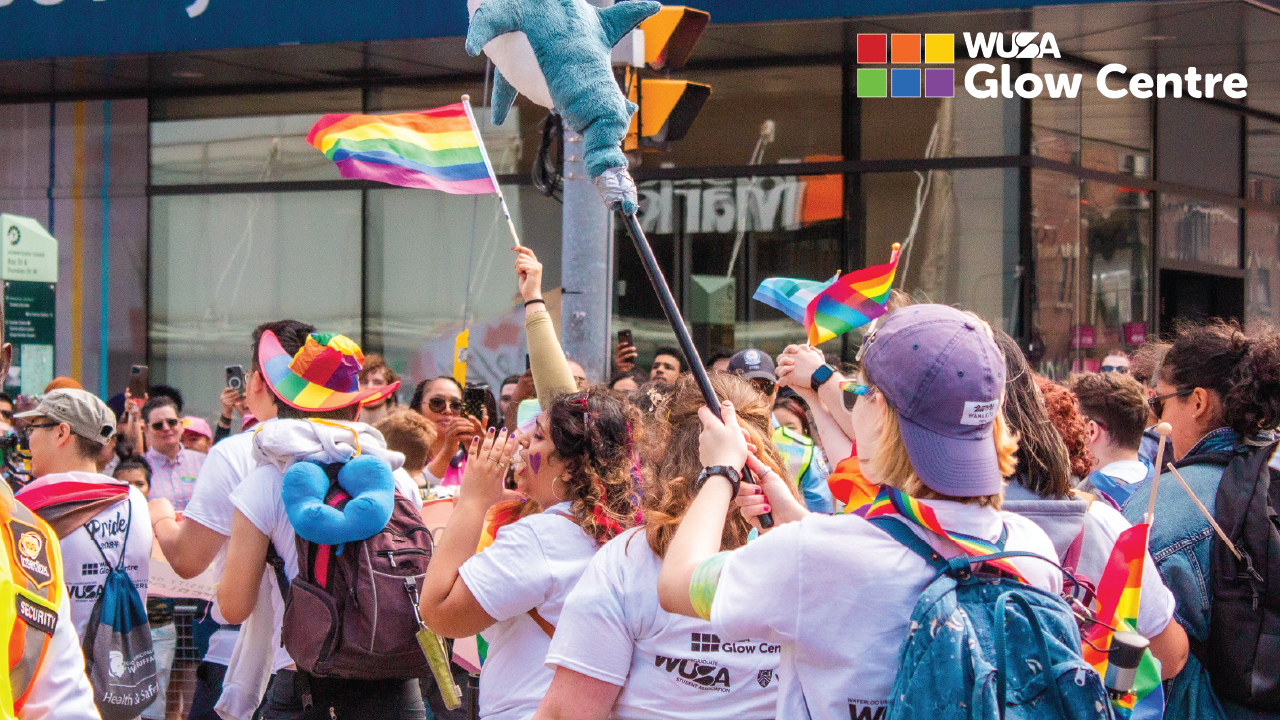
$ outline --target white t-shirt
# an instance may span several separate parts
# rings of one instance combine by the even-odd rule
[[[1143,578],[1137,622],[1137,632],[1147,638],[1153,638],[1164,630],[1173,617],[1176,602],[1173,594],[1164,584],[1149,552],[1144,561]],[[1094,501],[1090,504],[1088,514],[1096,520],[1109,545],[1113,546],[1117,536],[1132,526],[1121,513],[1103,502]],[[1101,569],[1088,568],[1090,579],[1096,584],[1101,576]]]
[[[659,606],[657,581],[662,561],[649,547],[643,528],[635,528],[606,543],[596,555],[566,601],[546,658],[547,666],[559,666],[623,688],[610,716],[619,720],[669,720],[676,717],[692,720],[716,720],[727,718],[772,720],[776,712],[780,645],[755,639],[733,639],[716,634],[708,621],[668,613]]]
[[[1140,461],[1115,461],[1099,469],[1101,473],[1127,484],[1133,484],[1141,482],[1147,478],[1150,473],[1150,468]]]
[[[184,519],[195,522],[226,537],[230,537],[234,507],[230,498],[232,492],[258,464],[253,457],[252,433],[239,433],[223,440],[212,447],[198,474],[191,498],[184,511]],[[239,631],[219,629],[211,637],[204,661],[225,665],[229,664]],[[211,563],[213,573],[220,578],[226,561],[226,545],[224,541]],[[215,597],[212,607],[213,619],[221,624],[226,624]]]
[[[527,612],[534,608],[553,627],[558,623],[565,600],[598,549],[596,543],[569,517],[570,503],[563,503],[502,528],[493,544],[461,565],[459,575],[485,612],[498,622],[482,633],[490,648],[481,673],[479,699],[481,717],[505,720],[525,720],[532,717],[550,685],[554,673],[544,665],[550,639]]]
[[[268,536],[284,563],[286,576],[290,581],[298,575],[295,535],[287,514],[282,497],[283,472],[271,465],[263,464],[251,471],[248,476],[231,494],[231,502],[259,531]],[[273,636],[273,647],[278,647],[272,667],[273,672],[293,665],[293,661],[280,643],[279,637],[283,618],[283,605],[277,605],[275,632]],[[402,468],[393,472],[397,491],[412,502],[416,507],[421,508],[421,500],[416,484]]]
[[[61,539],[60,545],[63,562],[63,573],[71,606],[71,616],[77,635],[83,637],[83,632],[102,589],[106,574],[119,565],[122,551],[125,559],[124,569],[145,601],[147,594],[152,537],[147,501],[137,488],[129,487],[128,503],[120,502],[97,515],[84,525]],[[43,485],[67,482],[118,484],[117,480],[95,473],[69,472],[42,476],[38,481]]]
[[[784,524],[729,555],[724,563],[711,609],[711,622],[719,637],[751,637],[782,645],[777,718],[835,718],[875,716],[887,704],[898,665],[898,654],[919,595],[936,574],[924,559],[861,517],[810,515],[799,522]],[[1002,520],[1008,534],[1005,549],[1027,551],[1056,560],[1054,546],[1041,529],[1023,517],[976,506],[944,501],[926,501],[946,529],[995,541],[1000,537]],[[1030,558],[1011,560],[1029,582],[1047,591],[1060,592],[1062,581],[1058,566]],[[958,548],[948,540],[913,525],[912,530],[947,558],[961,554]]]

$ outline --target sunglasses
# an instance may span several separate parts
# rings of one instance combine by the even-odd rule
[[[463,403],[460,399],[437,396],[429,399],[427,404],[429,409],[433,412],[441,414],[447,411],[451,411],[456,414],[461,414],[463,407]]]
[[[2,417],[6,420],[12,420],[14,412],[11,408],[10,410],[0,410],[0,417]]]
[[[1194,389],[1186,389],[1177,391],[1173,393],[1152,397],[1147,400],[1149,406],[1157,418],[1162,418],[1166,400],[1176,397],[1183,397],[1188,396],[1194,392]]]
[[[749,381],[753,388],[763,395],[771,395],[776,387],[776,383],[765,378],[754,378]]]
[[[1111,372],[1115,372],[1123,374],[1127,374],[1129,371],[1129,366],[1109,365],[1102,365],[1099,371],[1104,373]]]
[[[153,431],[158,432],[163,431],[167,426],[170,430],[181,426],[182,420],[177,418],[170,418],[150,423],[150,427]]]
[[[875,394],[876,388],[851,380],[839,383],[839,386],[843,393],[843,403],[846,410],[852,410],[858,397],[869,397]]]

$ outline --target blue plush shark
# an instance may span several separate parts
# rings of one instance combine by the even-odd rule
[[[483,0],[473,12],[466,41],[466,51],[473,56],[486,49],[496,68],[491,104],[493,124],[502,124],[518,92],[523,92],[537,101],[541,89],[536,82],[519,88],[507,79],[530,72],[527,68],[511,67],[520,50],[500,54],[485,45],[506,34],[524,34],[537,62],[554,106],[566,122],[584,138],[584,157],[589,175],[601,186],[602,174],[609,184],[625,173],[628,161],[620,149],[637,106],[625,99],[613,75],[610,57],[612,47],[642,21],[660,11],[661,3],[650,0],[626,0],[608,8],[597,8],[582,0]]]

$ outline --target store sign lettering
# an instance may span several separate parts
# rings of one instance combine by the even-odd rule
[[[748,179],[653,181],[641,183],[639,218],[644,231],[659,234],[673,233],[677,220],[677,206],[683,206],[684,233],[732,234],[742,231],[772,232],[779,230],[794,231],[801,227],[799,213],[805,184],[797,176]]]

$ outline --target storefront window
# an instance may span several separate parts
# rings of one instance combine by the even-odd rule
[[[322,330],[360,338],[361,248],[361,197],[359,191],[244,194],[220,194],[153,197],[151,205],[151,322],[149,335],[152,379],[183,389],[188,414],[216,418],[227,365],[249,365],[251,330],[264,321],[292,318],[311,323]]]
[[[1074,372],[1099,370],[1102,359],[1111,352],[1127,352],[1146,341],[1151,332],[1150,281],[1151,206],[1150,193],[1036,169],[1032,174],[1034,262],[1031,286],[1033,319],[1026,351],[1037,372],[1060,379]]]
[[[1160,195],[1159,220],[1159,254],[1161,259],[1188,262],[1199,262],[1230,267],[1239,267],[1240,216],[1237,207],[1216,205],[1200,199],[1164,193]]]
[[[1273,214],[1250,210],[1246,215],[1247,251],[1246,261],[1245,322],[1250,326],[1260,322],[1280,325],[1280,218]]]
[[[457,334],[464,328],[464,315],[471,329],[468,380],[497,386],[505,376],[524,372],[523,309],[517,301],[511,237],[494,196],[459,196],[413,190],[389,189],[369,191],[367,208],[366,341],[369,351],[381,352],[405,384],[401,395],[407,402],[417,381],[452,372],[452,355]],[[543,286],[547,292],[559,286],[561,206],[530,187],[503,186],[522,243],[534,250],[545,267]]]
[[[1246,190],[1248,199],[1280,205],[1280,123],[1271,122],[1248,118],[1247,150],[1248,166],[1248,185]]]
[[[1053,98],[1046,92],[1032,101],[1032,154],[1056,161],[1081,165],[1085,168],[1146,178],[1151,176],[1150,101],[1135,98],[1131,95],[1118,99],[1106,98],[1100,94],[1090,74],[1079,66],[1056,60],[1035,60],[1032,70],[1039,75],[1070,76],[1078,73],[1083,75],[1077,96]]]

